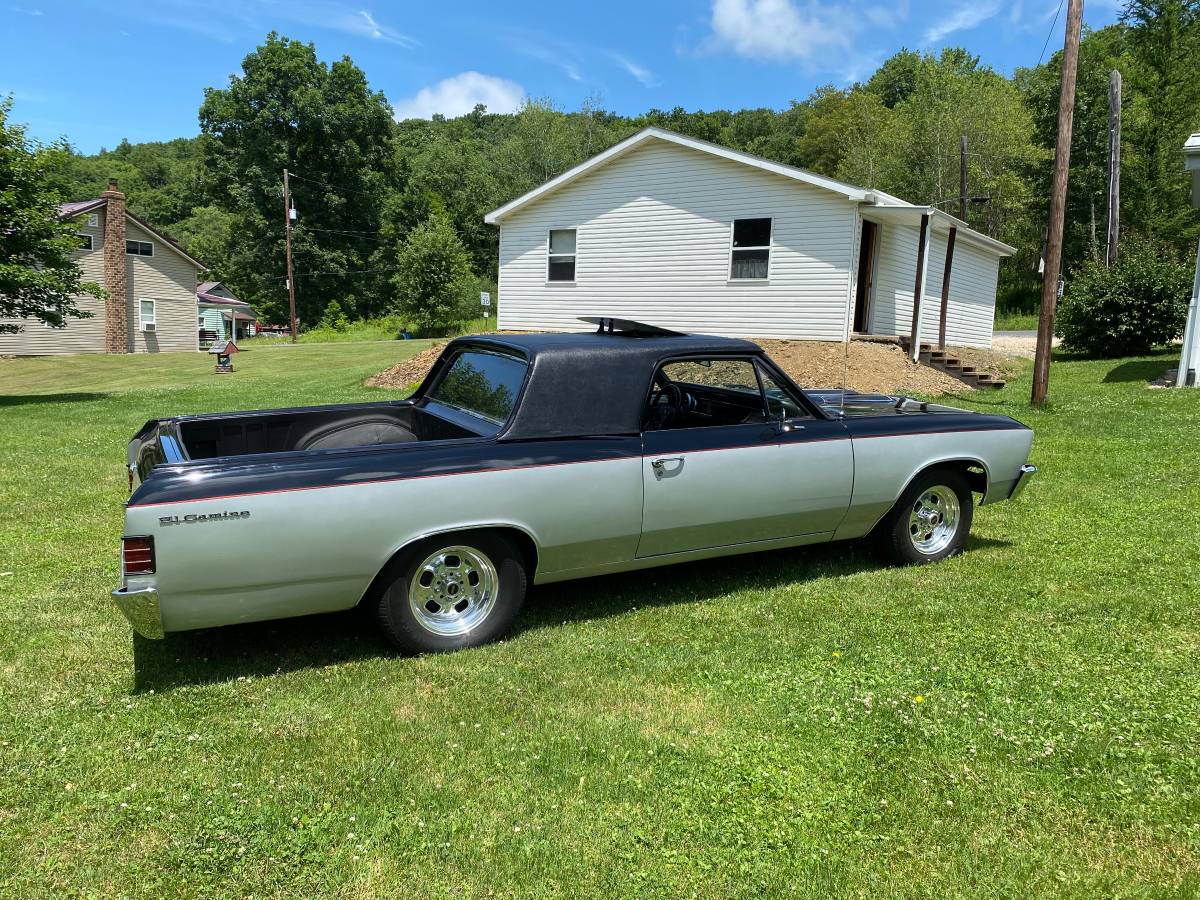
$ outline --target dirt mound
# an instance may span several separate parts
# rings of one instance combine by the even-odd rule
[[[845,375],[848,387],[865,392],[919,394],[930,397],[973,390],[956,379],[932,368],[913,363],[897,345],[862,341],[850,342],[848,357],[845,343],[783,340],[760,340],[759,344],[800,386],[816,388],[839,388]],[[411,388],[425,377],[444,347],[443,342],[365,380],[367,386],[401,390]]]
[[[435,345],[402,362],[366,379],[363,383],[369,387],[379,387],[393,389],[404,389],[412,387],[422,381],[440,355],[447,343],[443,342]]]

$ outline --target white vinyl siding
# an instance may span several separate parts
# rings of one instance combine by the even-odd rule
[[[947,315],[947,345],[991,348],[999,260],[995,255],[963,240],[960,235],[956,243],[951,275],[951,287]],[[881,225],[874,297],[870,312],[870,333],[906,336],[911,335],[913,291],[915,284],[919,226],[885,223]],[[941,289],[948,233],[934,230],[930,242],[921,324],[921,341],[934,342],[938,339],[941,301]]]
[[[948,345],[990,348],[992,343],[998,275],[999,259],[993,254],[962,240],[960,235],[956,242],[952,264],[947,315],[946,341]],[[937,341],[947,236],[938,232],[930,249],[930,268],[926,292],[933,304],[922,317],[923,340]]]
[[[837,340],[844,335],[855,205],[835,193],[695,150],[659,141],[651,141],[504,219],[500,237],[499,328],[519,330],[580,330],[579,315],[607,315],[630,318],[665,327],[710,334]],[[734,280],[729,277],[732,222],[744,218],[772,218],[769,280]],[[549,231],[577,222],[576,282],[546,282]]]

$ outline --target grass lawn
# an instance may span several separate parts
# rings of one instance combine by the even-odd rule
[[[1036,313],[1008,313],[997,310],[994,325],[995,331],[1034,331],[1038,329],[1039,318]]]
[[[160,414],[370,399],[359,379],[427,345],[411,342],[254,350],[237,356],[234,376],[216,377],[200,355],[0,361],[0,865],[0,896],[425,896],[1194,896],[1200,892],[1200,468],[1196,464],[1200,392],[1146,389],[1171,358],[1056,362],[1047,411],[1028,410],[1028,376],[961,404],[1015,415],[1038,430],[1033,459],[1043,471],[1018,502],[980,509],[967,554],[931,568],[885,569],[851,546],[780,552],[534,589],[519,630],[500,645],[441,657],[399,658],[353,613],[183,634],[158,642],[135,640],[106,594],[115,583],[127,437],[147,418]],[[248,545],[237,567],[273,565]]]

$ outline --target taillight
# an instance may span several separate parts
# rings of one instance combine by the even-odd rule
[[[123,574],[128,575],[142,575],[155,574],[155,564],[154,545],[152,537],[122,537],[122,554]]]

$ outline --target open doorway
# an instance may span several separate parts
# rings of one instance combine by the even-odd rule
[[[855,304],[853,324],[853,332],[862,334],[868,331],[870,316],[869,308],[873,292],[873,284],[875,268],[875,254],[878,241],[879,227],[877,223],[864,219],[862,223],[856,284]]]

